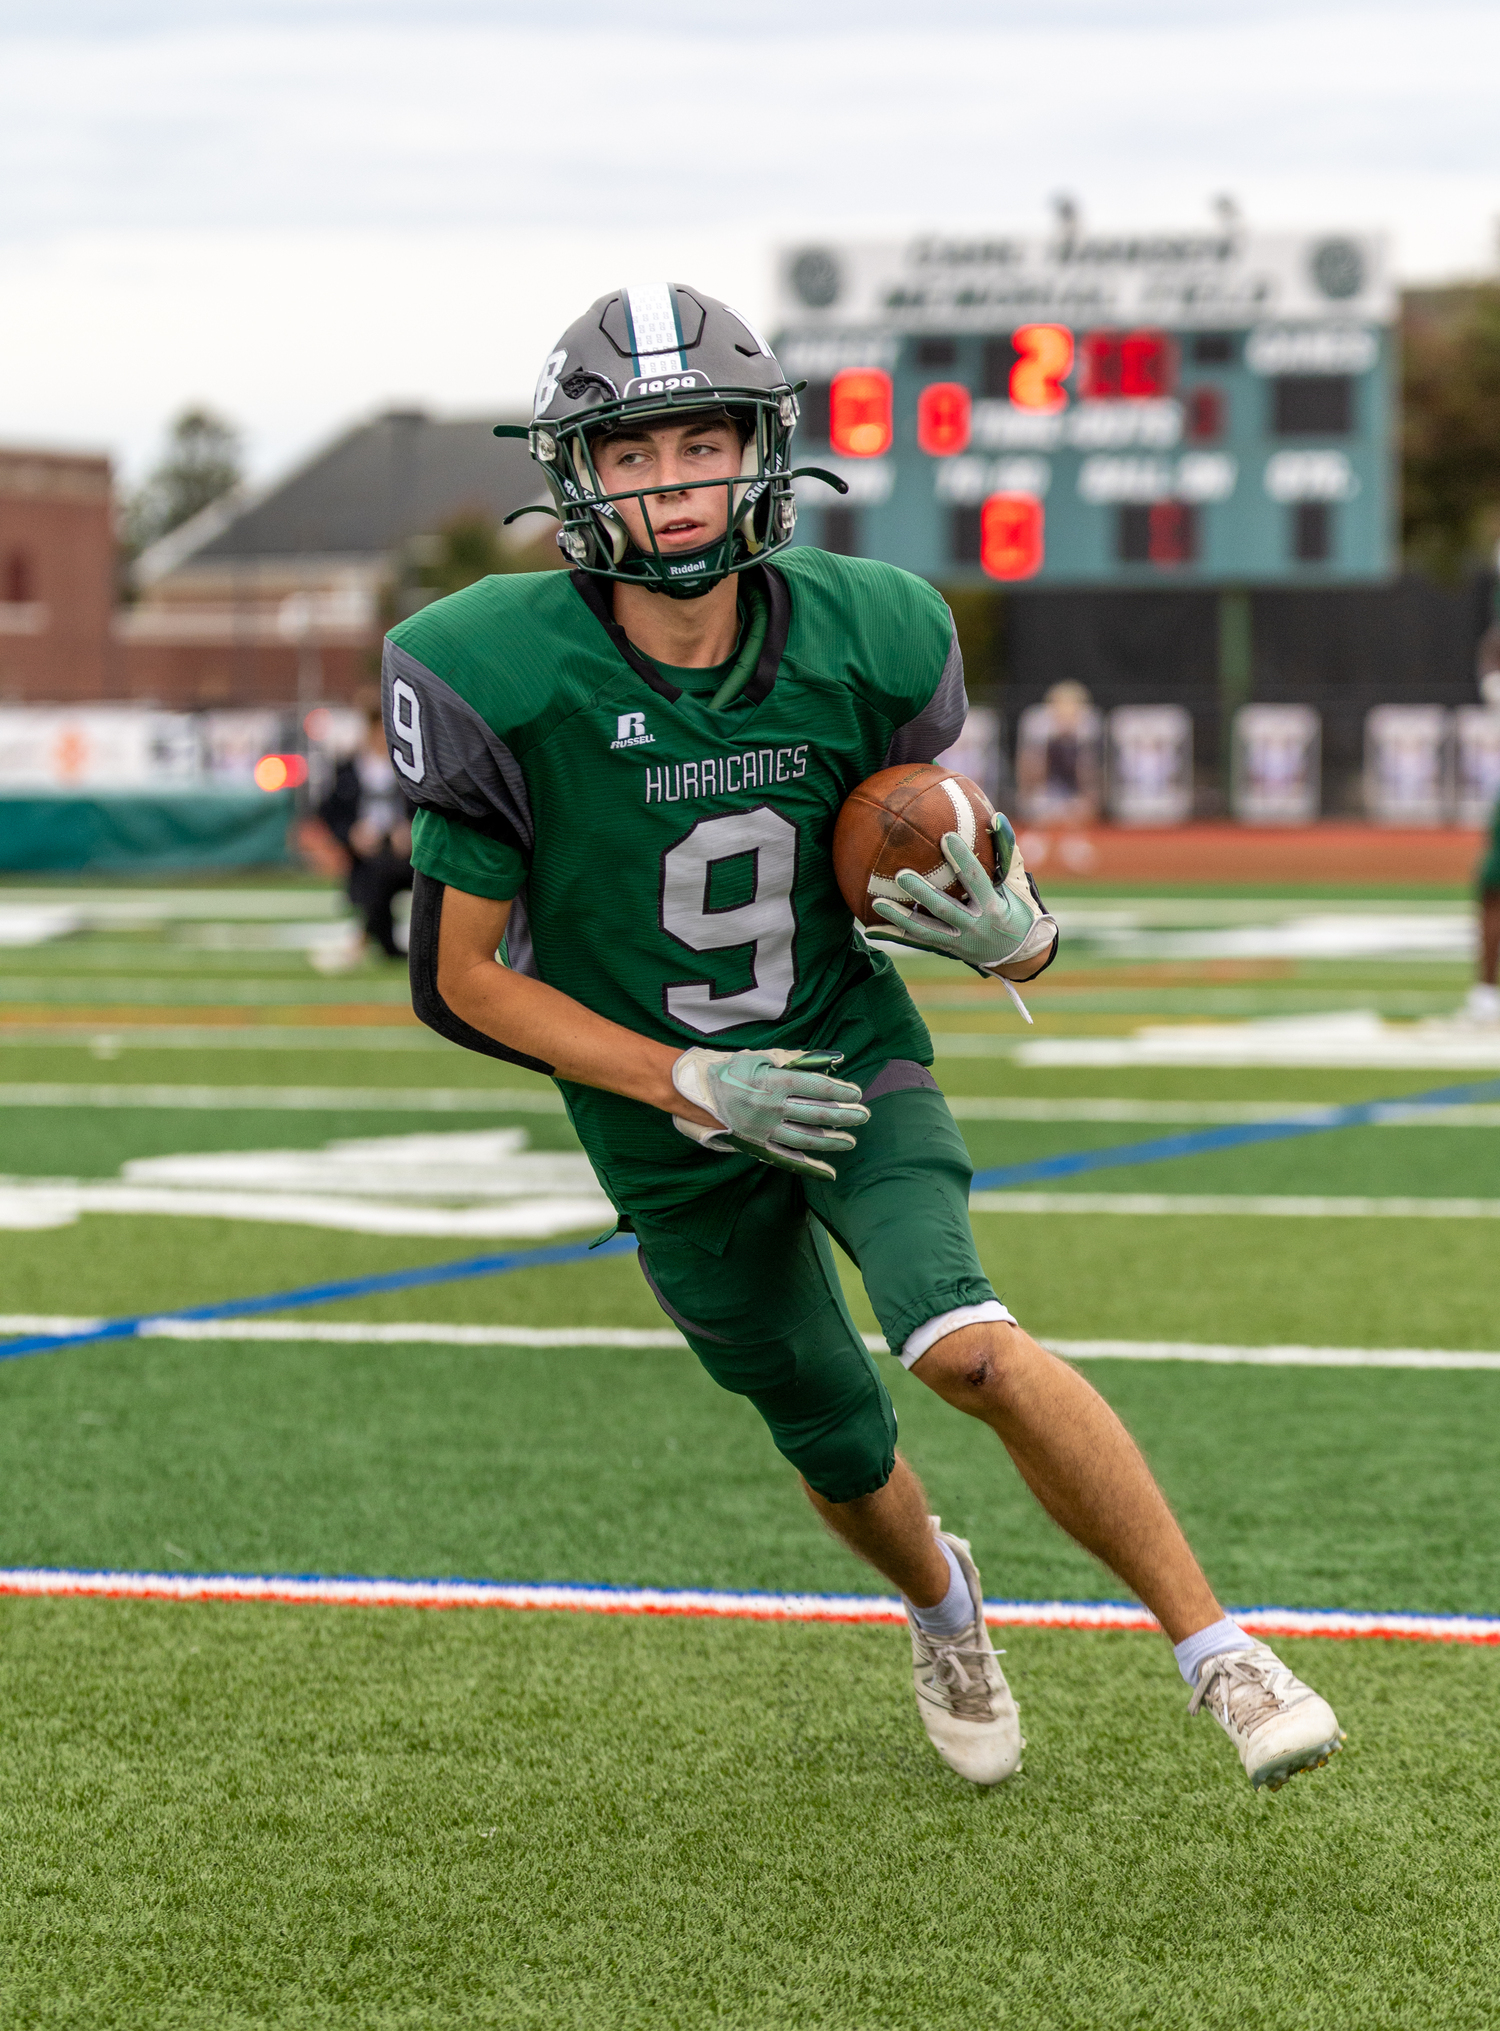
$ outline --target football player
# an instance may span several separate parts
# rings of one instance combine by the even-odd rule
[[[1145,1601],[1172,1640],[1196,1709],[1210,1706],[1258,1787],[1327,1760],[1342,1739],[1329,1706],[1224,1614],[1127,1431],[1085,1379],[1034,1342],[1000,1301],[980,1266],[968,1215],[970,1159],[934,1079],[930,1037],[890,960],[857,934],[830,867],[833,823],[850,790],[884,765],[931,759],[956,738],[967,712],[961,660],[949,609],[926,582],[886,565],[793,547],[795,393],[764,340],[738,312],[700,291],[662,282],[609,292],[564,333],[542,369],[528,433],[572,571],[492,577],[424,609],[392,630],[383,659],[386,721],[393,762],[415,804],[412,996],[421,1019],[454,1042],[552,1076],[654,1294],[713,1379],[754,1404],[826,1526],[898,1588],[908,1609],[918,1710],[938,1754],[967,1779],[993,1785],[1020,1767],[1018,1714],[989,1639],[970,1547],[932,1518],[918,1477],[898,1452],[892,1401],[842,1299],[831,1242],[856,1262],[894,1357],[950,1404],[992,1427],[1046,1511]],[[1049,963],[1057,937],[1001,818],[993,883],[955,832],[944,843],[968,903],[909,877],[883,911],[892,937],[1016,980]]]

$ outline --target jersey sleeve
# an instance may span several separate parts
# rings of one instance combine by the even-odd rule
[[[430,814],[510,852],[524,869],[531,857],[534,830],[526,781],[516,756],[482,714],[452,686],[398,641],[387,638],[382,659],[382,700],[387,743],[402,789],[421,815]]]
[[[950,646],[934,691],[915,716],[897,728],[886,751],[884,766],[931,761],[957,740],[968,713],[962,656],[955,628],[951,624]]]
[[[527,882],[528,861],[516,848],[426,805],[417,810],[412,829],[412,865],[420,872],[458,891],[498,901],[513,901]]]

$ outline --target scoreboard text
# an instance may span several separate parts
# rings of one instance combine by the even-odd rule
[[[1383,576],[1392,568],[1391,302],[1377,241],[1209,236],[1060,245],[1016,242],[806,251],[785,258],[778,358],[803,389],[798,455],[835,469],[851,488],[836,504],[814,483],[803,493],[803,537],[830,549],[882,558],[943,582],[1031,584],[1327,582]]]

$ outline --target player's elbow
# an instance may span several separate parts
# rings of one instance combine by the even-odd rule
[[[433,1010],[447,1009],[462,1016],[471,967],[448,953],[440,953],[423,998]],[[418,1003],[418,988],[413,982],[413,1006],[424,1020],[429,1020]]]

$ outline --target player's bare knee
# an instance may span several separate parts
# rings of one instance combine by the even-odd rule
[[[1010,1323],[987,1322],[958,1330],[938,1341],[913,1365],[912,1372],[952,1403],[980,1416],[1009,1399],[1017,1371],[1033,1344],[1026,1335]]]

